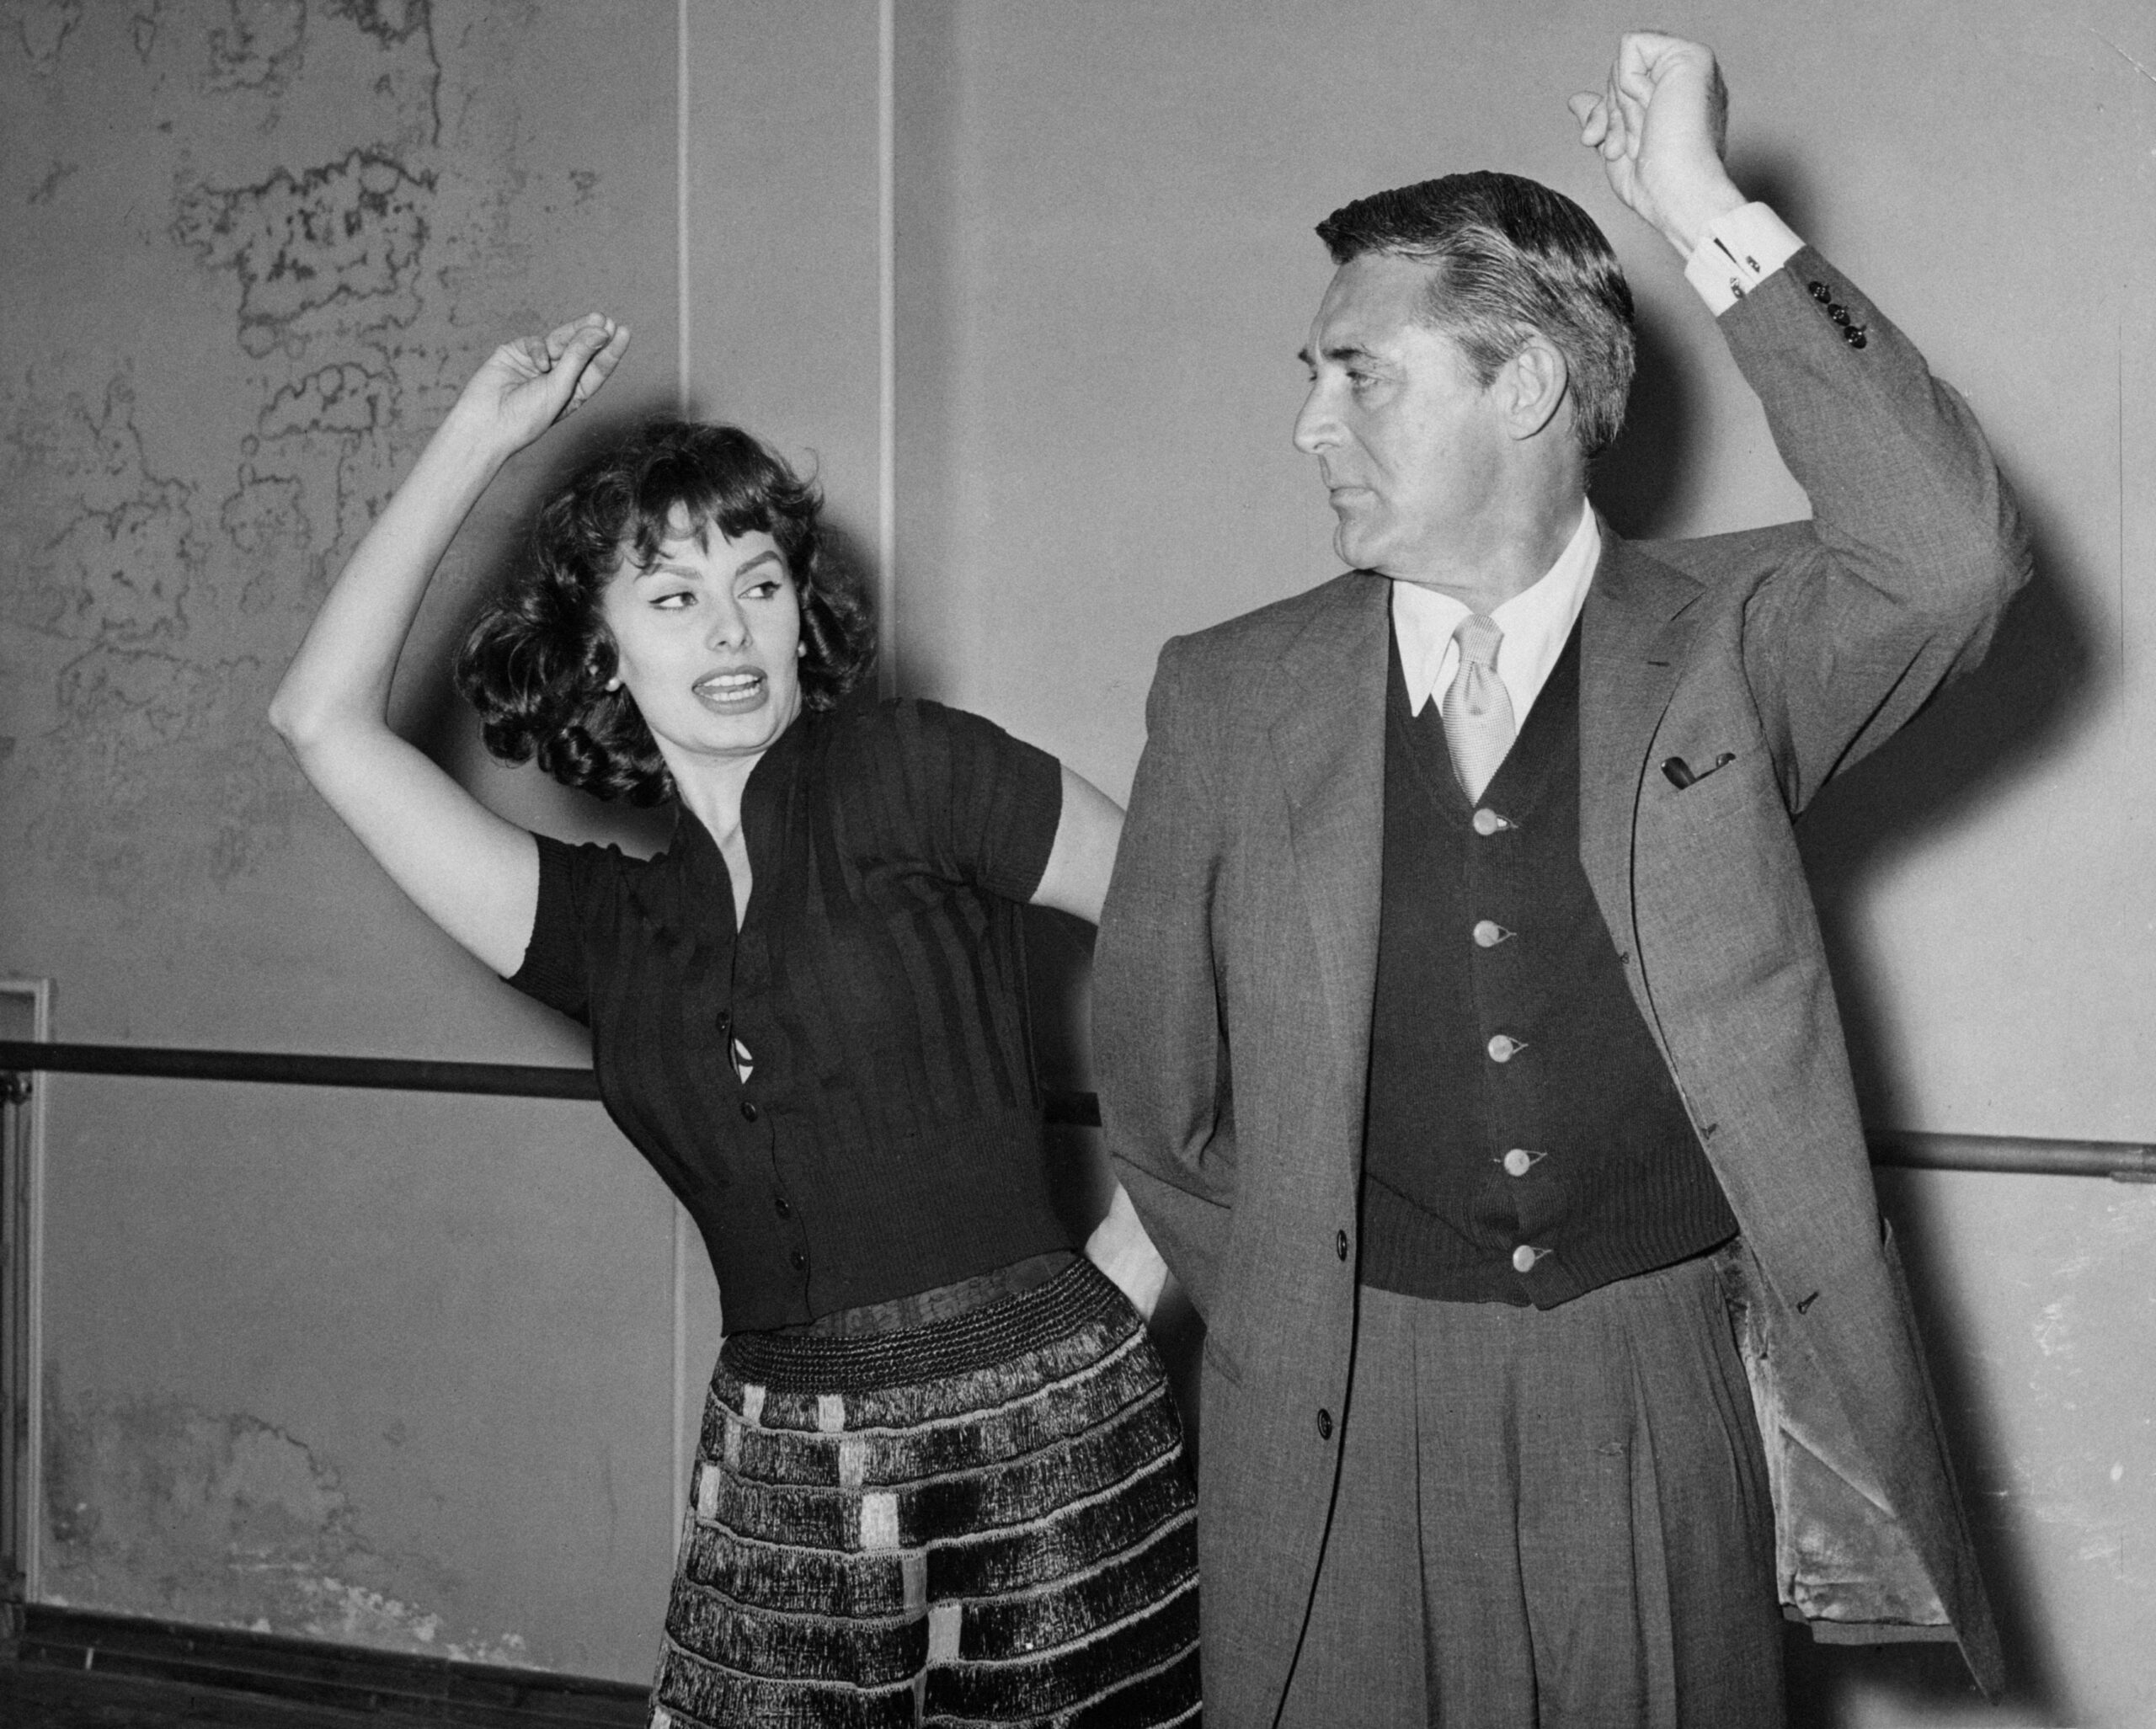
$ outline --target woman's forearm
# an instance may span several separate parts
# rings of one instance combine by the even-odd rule
[[[396,664],[435,567],[475,503],[506,461],[601,387],[627,346],[629,329],[595,313],[546,334],[502,344],[478,370],[339,577],[312,626],[271,704],[270,722],[307,762],[312,748],[324,736],[386,728],[387,703]]]
[[[537,903],[538,856],[531,835],[489,811],[437,764],[392,732],[386,716],[392,678],[433,571],[471,510],[506,460],[603,384],[627,343],[627,329],[595,314],[547,334],[506,343],[483,364],[337,580],[287,671],[270,710],[270,723],[291,746],[304,774],[395,882],[436,924],[499,974],[511,974],[521,961]]]
[[[453,409],[354,553],[306,635],[270,705],[270,723],[302,755],[325,731],[340,727],[384,727],[392,677],[433,572],[470,511],[510,454],[476,434]]]

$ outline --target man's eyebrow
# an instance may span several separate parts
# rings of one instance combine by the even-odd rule
[[[1321,351],[1323,359],[1343,364],[1357,361],[1375,361],[1380,358],[1375,352],[1359,344],[1344,343],[1326,346]],[[1296,358],[1305,367],[1315,369],[1315,363],[1307,345],[1306,345],[1298,352]]]

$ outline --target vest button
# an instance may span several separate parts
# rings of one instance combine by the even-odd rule
[[[777,1216],[783,1218],[790,1217],[792,1209],[788,1198],[782,1193],[775,1197],[775,1208]]]
[[[1505,825],[1504,819],[1487,807],[1481,807],[1474,812],[1470,819],[1472,827],[1477,835],[1486,837],[1494,835]]]
[[[1333,1420],[1329,1411],[1321,1407],[1316,1415],[1316,1427],[1321,1440],[1329,1441],[1333,1433]]]
[[[1476,922],[1472,928],[1472,937],[1476,945],[1484,948],[1494,947],[1502,941],[1508,933],[1493,921],[1484,919]]]
[[[1523,1043],[1503,1034],[1498,1034],[1490,1038],[1486,1048],[1491,1059],[1500,1064],[1508,1062],[1517,1051],[1524,1048]]]
[[[1336,1249],[1338,1260],[1344,1262],[1348,1259],[1349,1252],[1349,1241],[1347,1233],[1343,1230],[1337,1231],[1336,1238]]]
[[[791,1252],[788,1258],[791,1265],[796,1271],[804,1270],[807,1264],[807,1257],[804,1251],[798,1248]]]
[[[746,1122],[753,1123],[757,1120],[760,1113],[757,1107],[753,1101],[744,1099],[740,1102],[739,1110],[742,1117]]]
[[[1534,1155],[1524,1149],[1514,1148],[1505,1153],[1502,1163],[1506,1173],[1516,1178],[1525,1176],[1534,1163]]]
[[[1525,1274],[1532,1271],[1538,1258],[1538,1251],[1527,1245],[1521,1245],[1515,1249],[1511,1258],[1513,1267],[1517,1273]]]

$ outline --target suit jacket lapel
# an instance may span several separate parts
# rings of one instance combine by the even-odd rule
[[[1334,1033],[1334,1054],[1359,1071],[1367,1059],[1368,1027],[1376,966],[1383,846],[1384,749],[1390,584],[1381,578],[1356,574],[1338,580],[1280,658],[1282,703],[1269,729],[1289,815],[1289,844],[1300,892],[1312,926],[1321,980]]]
[[[1289,843],[1299,891],[1310,918],[1337,1055],[1358,1065],[1367,1060],[1369,1016],[1376,969],[1383,851],[1384,748],[1390,584],[1383,579],[1353,574],[1336,580],[1280,657],[1281,696],[1269,732],[1289,814]],[[1675,688],[1691,630],[1687,611],[1701,594],[1699,586],[1604,530],[1604,547],[1582,614],[1582,861],[1611,935],[1623,948],[1634,947],[1634,826],[1640,788],[1656,731]]]
[[[1701,593],[1698,586],[1617,537],[1604,526],[1604,547],[1582,613],[1581,707],[1581,859],[1611,936],[1621,950],[1635,947],[1634,830],[1640,792],[1654,736],[1674,691],[1691,629],[1687,611]],[[1637,988],[1639,969],[1630,974]]]

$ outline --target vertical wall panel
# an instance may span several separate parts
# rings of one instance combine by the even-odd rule
[[[814,0],[786,7],[692,3],[688,12],[687,258],[690,299],[688,371],[695,413],[744,425],[820,477],[841,552],[873,583],[879,476],[878,20],[875,0]]]

